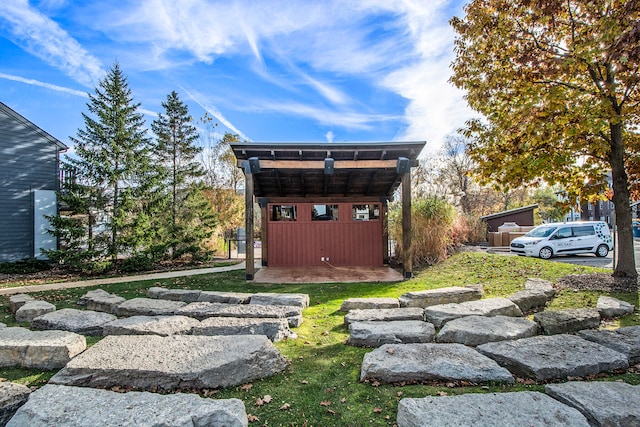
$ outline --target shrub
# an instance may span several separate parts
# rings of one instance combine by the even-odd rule
[[[154,266],[154,262],[148,255],[144,254],[136,254],[124,260],[120,266],[119,265],[119,270],[123,272],[134,272],[147,271],[152,270]]]
[[[46,261],[33,258],[26,258],[28,259],[21,260],[14,262],[9,262],[0,264],[0,273],[9,274],[26,274],[33,273],[46,270],[50,268],[50,264]]]

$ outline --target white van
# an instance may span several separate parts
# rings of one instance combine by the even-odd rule
[[[524,236],[516,238],[511,242],[510,251],[515,254],[539,257],[543,259],[548,259],[556,255],[570,255],[584,253],[592,253],[599,257],[605,257],[613,247],[611,234],[608,225],[602,221],[585,221],[581,222],[557,223],[546,224],[536,227]]]

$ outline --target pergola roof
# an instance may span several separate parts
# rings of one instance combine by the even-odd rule
[[[418,156],[425,145],[425,141],[415,142],[341,143],[232,143],[231,145],[240,167],[249,167],[248,163],[251,158],[254,164],[259,163],[259,172],[254,173],[254,196],[259,197],[275,198],[280,197],[299,197],[303,198],[316,197],[348,198],[365,197],[390,197],[400,185],[402,175],[398,169],[398,159],[408,159],[410,165],[415,165]],[[325,159],[333,159],[333,173],[329,174],[325,173]]]

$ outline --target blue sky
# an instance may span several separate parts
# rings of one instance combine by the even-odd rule
[[[135,100],[140,102],[148,126],[156,116],[168,93],[175,89],[197,119],[207,112],[217,118],[220,134],[229,131],[255,142],[427,141],[426,153],[434,151],[473,115],[463,99],[463,93],[449,84],[454,35],[447,21],[453,16],[462,16],[463,1],[428,0],[290,0],[284,1],[252,0],[77,0],[5,0],[0,3],[0,100],[66,144],[83,124],[81,113],[86,111],[87,95],[117,59],[128,78]]]

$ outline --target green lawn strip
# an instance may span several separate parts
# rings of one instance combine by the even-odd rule
[[[359,382],[360,368],[364,354],[372,350],[347,346],[348,330],[344,325],[344,314],[339,309],[343,299],[355,297],[400,297],[404,292],[477,283],[483,284],[486,297],[507,296],[522,288],[527,277],[539,277],[553,281],[567,274],[581,274],[605,270],[526,258],[476,253],[461,253],[438,265],[417,271],[414,279],[399,283],[277,284],[261,284],[244,281],[244,270],[169,279],[116,284],[37,293],[34,297],[55,303],[58,308],[77,307],[76,301],[89,290],[99,288],[126,298],[143,297],[150,286],[237,292],[285,292],[310,294],[311,306],[303,311],[304,323],[295,330],[299,339],[276,343],[276,347],[291,361],[284,373],[252,382],[250,386],[237,386],[217,391],[212,398],[238,398],[244,401],[248,413],[260,419],[252,425],[290,426],[317,425],[389,426],[394,424],[399,400],[406,397],[531,390],[543,391],[545,386],[521,381],[512,386],[499,385],[445,384],[424,385],[416,384],[390,385]],[[604,293],[562,291],[551,304],[550,309],[594,307],[598,296]],[[38,387],[44,384],[54,372],[46,371],[2,368],[0,377]],[[632,384],[640,384],[640,374],[631,372],[620,375],[606,375],[602,380],[622,379]],[[8,297],[2,297],[0,309],[0,319],[9,325],[16,324],[8,310]],[[640,324],[638,313],[619,320],[621,326]],[[638,305],[638,294],[617,294],[613,296]],[[89,345],[97,342],[99,338],[88,338]]]

